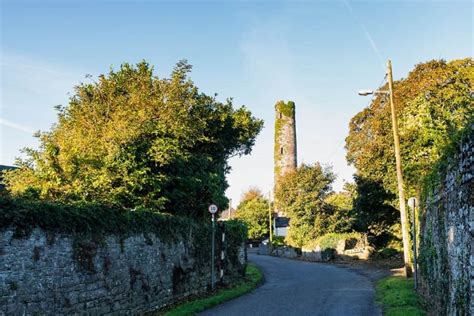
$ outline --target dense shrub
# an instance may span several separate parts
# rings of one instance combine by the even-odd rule
[[[123,207],[131,209],[141,207],[197,218],[206,217],[208,205],[212,202],[225,209],[227,202],[224,192],[228,186],[225,176],[231,169],[227,162],[230,157],[250,153],[263,122],[255,118],[244,106],[234,109],[231,99],[221,102],[201,92],[188,77],[192,66],[183,61],[178,63],[169,78],[159,78],[154,75],[153,68],[147,62],[141,62],[136,65],[123,64],[118,71],[111,70],[109,74],[99,76],[97,82],[77,85],[67,107],[58,106],[58,121],[49,132],[37,133],[40,143],[40,150],[26,149],[27,159],[17,163],[20,168],[4,175],[8,190],[15,196],[38,198],[51,201],[100,203],[119,208]]]

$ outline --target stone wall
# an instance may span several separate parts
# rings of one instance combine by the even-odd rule
[[[474,227],[474,140],[471,132],[471,137],[462,142],[456,155],[448,164],[444,171],[438,173],[437,186],[431,190],[426,198],[425,209],[421,223],[420,261],[421,291],[427,300],[431,314],[442,315],[474,315],[474,300],[472,296],[474,292],[474,247],[473,243]]]
[[[302,247],[302,256],[305,260],[312,261],[328,261],[336,259],[343,260],[351,259],[362,260],[368,260],[374,249],[369,244],[366,235],[350,237],[344,235],[346,234],[332,234],[335,236],[339,235],[341,238],[334,238],[337,242],[331,247],[325,246],[321,247],[320,243],[315,243]]]
[[[113,236],[108,236],[99,242],[70,235],[53,235],[37,228],[31,234],[21,239],[14,238],[14,231],[10,229],[0,231],[0,315],[41,314],[60,315],[78,313],[97,314],[137,314],[156,310],[191,295],[200,294],[206,291],[210,283],[210,265],[202,262],[203,257],[208,260],[207,254],[195,254],[192,237],[170,243],[163,242],[153,234],[145,234],[133,235],[123,239]],[[234,248],[237,252],[219,264],[225,266],[224,282],[241,277],[245,269],[246,259],[245,247],[243,243]],[[222,244],[218,243],[217,250],[221,249]],[[215,255],[220,258],[220,251]],[[216,240],[221,240],[220,235]]]

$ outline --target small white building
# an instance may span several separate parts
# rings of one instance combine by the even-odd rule
[[[285,217],[279,217],[281,216],[274,218],[274,232],[275,236],[280,236],[284,237],[287,235],[289,224],[289,218]]]

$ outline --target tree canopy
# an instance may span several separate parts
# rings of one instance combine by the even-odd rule
[[[407,78],[394,82],[394,101],[398,114],[402,162],[406,187],[411,195],[419,188],[422,180],[449,145],[457,140],[465,127],[473,120],[474,114],[473,107],[474,63],[471,58],[447,62],[442,60],[435,60],[417,65],[409,74]],[[357,176],[380,183],[384,189],[396,193],[396,177],[390,109],[387,98],[383,96],[379,96],[366,108],[351,118],[349,135],[346,139],[347,159],[357,170]],[[385,85],[381,90],[387,90]]]
[[[269,216],[268,218],[270,204],[269,200],[265,198],[258,188],[252,188],[243,194],[242,198],[237,208],[236,217],[244,222],[248,228],[248,238],[252,240],[257,240],[269,235]]]
[[[126,63],[117,71],[112,70],[106,75],[100,75],[97,82],[79,84],[66,107],[58,107],[58,121],[49,132],[38,133],[41,145],[39,150],[26,149],[29,158],[17,163],[21,168],[5,175],[6,186],[12,194],[66,202],[97,202],[129,208],[144,207],[176,214],[198,217],[204,216],[208,204],[212,202],[223,208],[228,204],[224,192],[228,185],[225,176],[229,172],[228,157],[249,154],[263,125],[262,121],[253,117],[245,107],[233,109],[232,98],[220,103],[215,97],[201,93],[188,76],[192,67],[185,61],[178,62],[170,77],[161,79],[153,74],[153,67],[144,61],[134,66]]]
[[[289,245],[300,247],[318,236],[326,233],[329,225],[328,221],[333,213],[333,209],[324,201],[332,191],[332,184],[335,179],[335,175],[330,168],[324,168],[318,163],[311,165],[304,164],[298,167],[295,171],[289,172],[280,178],[279,185],[276,189],[275,196],[275,200],[277,203],[277,209],[285,214],[290,220],[290,227],[286,240]]]
[[[472,124],[474,116],[473,106],[474,62],[471,58],[450,61],[434,60],[417,65],[405,78],[394,82],[394,101],[399,121],[399,128],[402,164],[406,196],[419,196],[426,176],[430,174],[434,166],[462,136],[466,127]],[[355,219],[355,229],[377,237],[376,242],[381,245],[398,240],[399,228],[397,193],[397,184],[390,108],[386,96],[380,95],[369,105],[352,118],[349,125],[350,131],[346,139],[347,159],[356,169],[355,179],[357,190],[352,213]],[[388,90],[385,84],[380,90]]]

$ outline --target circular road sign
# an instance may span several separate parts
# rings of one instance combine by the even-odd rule
[[[211,214],[215,214],[218,210],[218,207],[216,205],[212,204],[211,204],[208,209]]]

